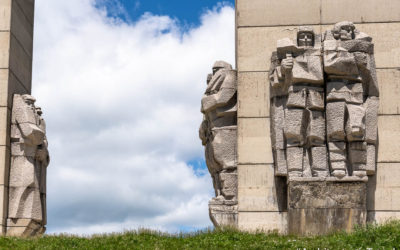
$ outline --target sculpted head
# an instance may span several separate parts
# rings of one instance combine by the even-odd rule
[[[215,73],[222,69],[231,70],[232,70],[232,66],[228,63],[223,61],[218,61],[214,63],[213,68],[213,75],[215,75]]]
[[[334,26],[333,31],[334,38],[337,40],[343,40],[341,41],[351,40],[355,38],[355,25],[351,22],[347,21],[343,21],[343,22],[336,23]]]
[[[26,104],[28,104],[29,107],[30,105],[33,109],[34,105],[34,102],[35,104],[36,100],[33,96],[26,94],[22,96],[22,97]]]
[[[300,47],[312,47],[314,46],[315,34],[313,28],[308,26],[300,26],[297,33],[297,45]]]

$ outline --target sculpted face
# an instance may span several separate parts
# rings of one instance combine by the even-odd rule
[[[311,32],[303,31],[305,32],[300,32],[298,35],[298,46],[303,47],[312,47],[314,43],[314,36],[312,32]]]
[[[354,35],[354,27],[353,27],[349,25],[342,25],[344,26],[341,26],[339,33],[340,31],[339,37],[340,35],[340,40],[344,41],[353,39]]]

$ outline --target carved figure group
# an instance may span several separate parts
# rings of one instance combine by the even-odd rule
[[[277,176],[302,177],[332,177],[341,178],[348,176],[356,176],[361,178],[375,173],[375,155],[377,139],[377,120],[379,95],[374,58],[372,38],[356,29],[353,23],[345,21],[335,24],[334,28],[325,32],[323,37],[315,33],[311,27],[299,27],[295,41],[288,38],[277,41],[277,51],[272,54],[269,74],[271,99],[271,137]]]
[[[12,113],[11,136],[11,161],[9,187],[9,195],[8,226],[7,235],[23,235],[27,236],[39,234],[45,232],[46,218],[46,170],[49,163],[48,145],[46,137],[46,126],[43,118],[41,109],[34,106],[35,98],[29,95],[14,95]]]

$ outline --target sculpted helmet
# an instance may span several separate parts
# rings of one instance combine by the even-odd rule
[[[223,61],[216,61],[213,66],[213,70],[216,69],[223,69],[232,70],[232,66],[228,63]]]
[[[346,21],[342,21],[335,24],[332,30],[334,38],[337,40],[340,38],[340,32],[343,26],[344,27],[350,27],[353,31],[353,37],[352,37],[354,40],[354,36],[355,26],[353,22]]]

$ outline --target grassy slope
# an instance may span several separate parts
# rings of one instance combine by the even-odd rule
[[[279,249],[286,248],[295,249],[299,248],[316,249],[365,249],[369,248],[378,249],[399,249],[400,245],[400,222],[392,222],[382,226],[369,226],[366,228],[357,229],[353,234],[339,233],[333,234],[329,236],[306,238],[287,236],[280,236],[276,234],[271,234],[267,235],[262,233],[251,234],[238,232],[234,230],[218,230],[206,232],[200,232],[193,234],[171,235],[148,231],[132,232],[99,236],[95,236],[88,238],[69,236],[46,236],[41,238],[27,239],[21,239],[6,237],[0,238],[0,249],[113,249]]]

